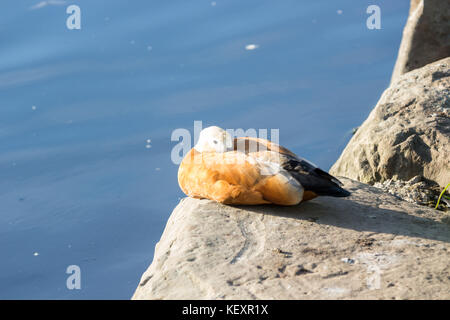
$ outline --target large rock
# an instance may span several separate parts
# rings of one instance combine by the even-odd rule
[[[403,75],[384,92],[377,105],[350,141],[337,161],[330,170],[331,174],[344,176],[368,183],[382,182],[388,179],[401,180],[408,180],[419,175],[437,183],[442,187],[450,182],[450,59],[449,57]]]
[[[392,81],[395,81],[400,75],[441,59],[450,56],[450,1],[440,0],[411,0],[410,11],[406,25],[403,32],[403,36],[399,51],[397,60],[392,77]]]
[[[450,226],[440,221],[441,212],[402,201],[374,187],[343,178],[344,186],[353,193],[349,198],[321,197],[294,207],[264,206],[235,207],[222,205],[212,201],[184,198],[171,215],[160,241],[157,245],[152,264],[143,275],[133,299],[364,299],[368,298],[393,299],[450,299]]]

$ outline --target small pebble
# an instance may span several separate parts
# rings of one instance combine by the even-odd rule
[[[355,262],[355,260],[350,258],[342,258],[341,261],[348,264],[354,264]]]

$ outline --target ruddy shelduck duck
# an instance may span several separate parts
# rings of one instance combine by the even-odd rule
[[[183,192],[190,197],[211,199],[224,204],[247,205],[272,204],[289,206],[321,196],[345,197],[351,194],[341,187],[342,183],[337,179],[306,160],[283,147],[264,139],[248,137],[241,137],[233,139],[228,132],[215,126],[202,129],[197,144],[188,153],[181,162],[178,173],[178,182]]]

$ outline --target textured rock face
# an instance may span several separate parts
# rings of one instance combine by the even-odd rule
[[[401,75],[405,73],[421,67],[446,57],[450,57],[450,1],[436,0],[411,0],[409,17],[403,32],[403,36],[399,51],[398,57],[392,77],[393,82]]]
[[[377,105],[347,145],[337,162],[331,168],[330,173],[347,177],[371,184],[389,179],[400,180],[408,180],[418,175],[437,183],[442,187],[450,182],[450,57],[403,75],[384,92]]]
[[[441,221],[442,213],[402,201],[374,187],[343,178],[345,188],[353,192],[349,198],[337,198],[321,197],[294,207],[264,206],[230,207],[210,201],[185,198],[172,213],[160,241],[157,245],[153,262],[143,276],[132,299],[372,299],[450,299],[450,227]]]

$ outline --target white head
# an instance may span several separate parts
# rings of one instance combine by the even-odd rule
[[[232,139],[230,134],[224,130],[216,126],[212,126],[204,129],[200,132],[199,138],[197,144],[193,147],[199,152],[215,152],[222,153],[226,151],[233,146]]]

